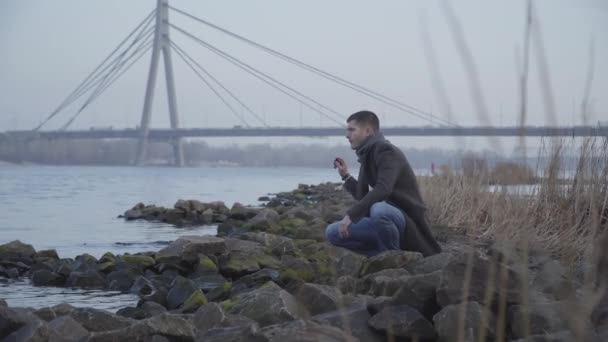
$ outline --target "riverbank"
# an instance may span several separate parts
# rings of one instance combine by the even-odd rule
[[[519,259],[524,251],[496,241],[474,240],[448,227],[435,225],[433,231],[444,249],[443,253],[425,258],[414,252],[393,251],[369,258],[326,244],[323,233],[326,225],[341,217],[352,200],[336,184],[326,183],[314,186],[303,185],[292,191],[269,196],[264,207],[251,207],[235,204],[229,208],[219,202],[177,201],[172,209],[139,204],[124,213],[124,219],[165,220],[183,226],[205,223],[218,224],[218,236],[183,236],[157,251],[131,254],[107,253],[99,258],[84,253],[73,259],[60,257],[53,250],[39,251],[24,243],[14,242],[0,246],[0,276],[27,277],[37,286],[93,288],[131,292],[139,297],[138,305],[122,308],[115,313],[66,305],[35,309],[0,306],[0,338],[19,340],[30,338],[48,339],[54,336],[93,341],[177,340],[190,341],[277,341],[281,340],[382,341],[391,336],[398,339],[451,340],[458,335],[474,341],[479,337],[516,339],[535,334],[538,340],[576,340],[606,337],[608,328],[601,293],[572,278],[560,262],[537,250],[526,251],[527,258]]]

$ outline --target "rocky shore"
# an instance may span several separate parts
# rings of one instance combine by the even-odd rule
[[[64,304],[38,309],[10,307],[0,299],[0,341],[399,341],[403,340],[440,341],[516,340],[531,336],[533,341],[608,341],[608,296],[571,279],[559,261],[531,250],[527,264],[520,262],[517,248],[500,243],[475,243],[445,227],[434,226],[434,232],[444,248],[444,253],[425,258],[417,252],[391,251],[369,258],[325,243],[324,231],[327,224],[341,218],[352,200],[335,184],[302,185],[293,191],[268,196],[263,207],[247,207],[237,203],[230,209],[220,202],[204,203],[194,200],[178,200],[173,209],[139,204],[124,213],[124,219],[167,222],[180,226],[208,224],[218,224],[218,236],[183,236],[156,252],[116,255],[108,252],[99,258],[86,254],[73,258],[60,258],[54,250],[38,250],[17,240],[0,246],[0,278],[28,277],[35,286],[97,288],[130,292],[141,298],[135,307],[125,307],[114,313]]]

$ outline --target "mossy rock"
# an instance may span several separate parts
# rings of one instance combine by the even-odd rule
[[[114,270],[116,265],[114,261],[108,261],[101,263],[98,265],[100,273],[101,272],[107,274],[113,271]]]
[[[109,261],[115,262],[116,258],[114,254],[110,252],[105,252],[99,260],[100,263],[110,262]]]
[[[315,269],[312,264],[303,258],[285,258],[282,263],[280,274],[281,281],[286,282],[295,281],[312,282],[315,278],[316,274]]]
[[[149,256],[141,255],[125,255],[121,257],[121,260],[125,263],[131,266],[134,266],[138,268],[146,268],[151,266],[155,264],[156,263],[155,259]]]
[[[229,277],[238,277],[258,271],[260,268],[258,262],[253,258],[249,255],[244,253],[236,253],[234,252],[223,258],[220,262],[220,272],[225,275]]]
[[[206,273],[216,273],[218,270],[218,268],[214,261],[207,256],[203,255],[200,259],[197,267],[196,272],[201,274]]]
[[[208,302],[207,298],[203,292],[199,289],[192,293],[189,297],[184,303],[182,309],[183,313],[191,313],[196,311],[199,307],[207,304]]]
[[[207,293],[207,299],[210,301],[218,301],[227,299],[230,295],[232,288],[233,287],[232,282],[227,282],[223,284],[218,286]]]

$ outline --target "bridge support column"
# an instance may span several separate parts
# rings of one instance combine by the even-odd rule
[[[169,33],[169,29],[168,0],[157,0],[156,19],[155,35],[150,67],[140,128],[140,133],[137,154],[135,161],[136,165],[143,165],[146,159],[149,130],[151,115],[151,109],[153,101],[160,55],[161,51],[163,55],[171,128],[174,130],[179,128],[179,121],[171,55]],[[173,147],[175,165],[180,167],[184,165],[184,161],[183,148],[181,138],[177,137],[170,141]]]

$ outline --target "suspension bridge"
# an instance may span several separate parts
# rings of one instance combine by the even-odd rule
[[[343,136],[346,116],[341,112],[303,93],[294,87],[283,82],[169,21],[169,13],[181,16],[212,29],[334,83],[424,121],[429,125],[418,127],[383,127],[384,134],[391,136],[499,136],[507,137],[528,136],[608,136],[608,127],[581,126],[567,127],[502,127],[484,126],[466,127],[415,107],[297,59],[170,5],[168,0],[157,0],[157,5],[118,45],[40,124],[31,130],[0,132],[0,140],[26,141],[36,139],[138,139],[138,147],[135,163],[140,165],[145,162],[148,139],[168,141],[173,147],[175,163],[181,167],[184,163],[182,138],[193,137],[220,137]],[[171,33],[176,33],[203,47],[266,85],[335,123],[337,127],[277,127],[270,125],[256,112],[171,38]],[[75,130],[69,129],[77,118],[112,85],[146,54],[152,52],[140,125],[131,129],[101,129]],[[186,128],[180,127],[172,57],[173,52],[221,101],[241,124],[233,128]],[[150,129],[151,113],[161,56],[164,62],[170,129]],[[78,108],[58,130],[43,130],[50,120],[55,120],[71,106]]]

